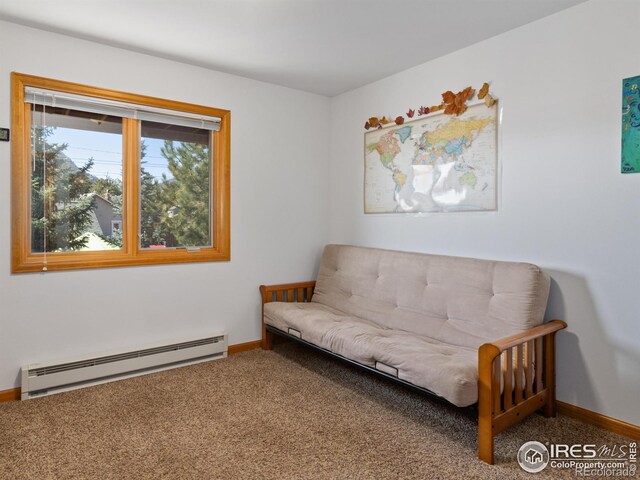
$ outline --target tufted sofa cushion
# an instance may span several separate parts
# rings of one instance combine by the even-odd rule
[[[418,386],[425,388],[458,406],[473,405],[477,400],[477,353],[475,349],[448,345],[430,338],[403,331],[383,328],[372,322],[352,316],[315,302],[301,303],[274,302],[265,305],[265,323],[331,352],[392,375]]]
[[[539,267],[531,264],[434,255],[339,245],[327,245],[323,254],[312,301],[345,313],[374,323],[382,327],[421,335],[452,345],[477,348],[483,343],[531,328],[542,323],[549,293],[549,279]]]

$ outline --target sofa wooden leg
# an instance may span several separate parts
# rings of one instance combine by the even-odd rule
[[[263,332],[262,345],[262,349],[265,350],[271,350],[272,346],[273,334],[265,329]]]
[[[483,421],[483,419],[479,417],[478,440],[478,458],[487,463],[493,465],[494,463],[494,439],[490,419],[487,421]]]
[[[498,376],[497,381],[494,377],[497,372],[498,365],[497,360],[500,354],[498,348],[490,344],[485,344],[480,347],[478,354],[479,355],[478,366],[479,370],[478,395],[478,455],[479,459],[489,464],[494,464],[494,431],[493,427],[494,411],[494,401],[495,385],[499,387],[500,381]]]
[[[543,413],[544,417],[549,418],[556,417],[556,403],[555,398],[551,399],[547,399],[547,401],[544,407],[543,408]]]
[[[546,418],[555,417],[556,415],[555,375],[555,333],[545,336],[545,359],[544,382],[547,392],[545,404],[543,408],[543,414]]]

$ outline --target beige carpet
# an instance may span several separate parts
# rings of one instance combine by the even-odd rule
[[[472,478],[493,479],[534,478],[521,470],[515,461],[516,450],[528,440],[574,443],[621,443],[629,440],[563,416],[548,420],[537,414],[497,438],[497,464],[489,467],[476,459],[476,419],[469,411],[453,408],[299,346],[285,343],[268,352],[253,350],[226,359],[24,402],[0,404],[0,479],[443,479]],[[547,469],[536,478],[575,478],[572,472]]]

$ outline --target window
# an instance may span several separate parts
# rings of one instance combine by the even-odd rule
[[[12,272],[26,272],[135,265],[229,260],[229,169],[230,111],[187,104],[13,73],[12,214]]]

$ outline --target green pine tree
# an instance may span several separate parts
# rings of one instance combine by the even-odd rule
[[[208,145],[193,143],[174,142],[166,140],[161,150],[162,156],[168,161],[168,168],[174,178],[162,181],[162,188],[161,202],[166,210],[161,213],[164,222],[175,239],[175,244],[167,246],[207,246],[211,244],[210,225],[210,158]]]
[[[31,183],[32,252],[46,252],[80,250],[86,247],[88,239],[83,235],[92,222],[92,212],[95,207],[89,193],[93,184],[89,172],[93,165],[93,159],[89,159],[82,167],[78,168],[63,154],[68,145],[51,143],[47,141],[53,132],[52,128],[34,127],[32,131],[33,159],[33,167]]]
[[[163,184],[144,168],[147,145],[142,140],[140,156],[141,160],[140,181],[140,245],[144,248],[154,245],[162,245],[173,244],[175,240],[169,231],[164,219],[163,213],[166,212],[168,207],[163,202]]]
[[[118,179],[113,179],[108,176],[104,178],[98,178],[93,182],[92,189],[95,192],[111,202],[114,207],[114,214],[122,214],[122,195],[123,193],[122,180]]]

